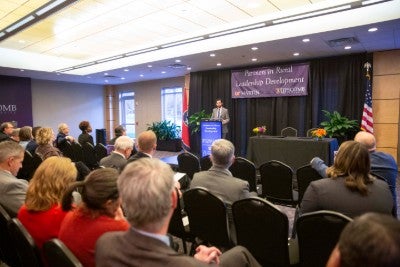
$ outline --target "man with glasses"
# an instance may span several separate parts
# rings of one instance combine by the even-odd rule
[[[13,131],[14,127],[12,123],[10,122],[5,122],[0,125],[0,142],[11,140],[11,138],[10,137]]]

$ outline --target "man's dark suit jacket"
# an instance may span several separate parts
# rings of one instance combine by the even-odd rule
[[[150,156],[144,153],[139,151],[140,152],[138,152],[129,158],[127,162],[128,163],[132,162],[140,158],[146,157],[150,157]]]

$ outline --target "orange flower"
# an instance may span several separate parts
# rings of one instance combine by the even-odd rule
[[[317,129],[313,131],[312,132],[312,136],[315,137],[321,138],[326,136],[327,133],[325,129],[321,128],[320,128],[318,129]]]

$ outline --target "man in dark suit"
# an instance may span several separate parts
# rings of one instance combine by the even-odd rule
[[[214,108],[212,114],[211,119],[213,119],[220,120],[222,123],[222,138],[226,139],[226,136],[228,132],[228,124],[230,120],[229,115],[228,109],[227,109],[223,107],[223,103],[221,99],[217,99],[216,102],[216,108]]]
[[[17,173],[22,166],[22,162],[24,158],[24,149],[17,143],[13,141],[5,141],[0,143],[0,203],[8,212],[10,216],[15,217],[19,209],[25,201],[26,192],[28,187],[28,184],[26,180],[16,178]]]
[[[0,125],[0,142],[11,140],[13,140],[10,137],[13,131],[14,127],[12,123],[10,122],[5,122]]]
[[[138,152],[132,156],[128,159],[128,163],[129,163],[143,157],[149,157],[151,158],[155,151],[157,146],[157,138],[154,132],[150,130],[148,130],[139,134],[137,141],[138,147]]]
[[[169,222],[179,200],[174,185],[173,171],[170,166],[158,159],[142,158],[127,165],[119,177],[118,182],[119,192],[127,218],[131,225],[131,229],[126,232],[110,232],[103,235],[96,243],[96,267],[142,266],[163,267],[169,266],[180,267],[205,266],[227,266],[231,267],[242,266],[260,266],[246,248],[238,246],[222,254],[216,247],[197,246],[196,253],[193,258],[176,252],[170,246],[167,234]]]
[[[130,137],[126,136],[121,136],[116,139],[114,147],[114,151],[112,151],[110,155],[100,160],[100,166],[109,167],[114,168],[118,170],[122,170],[127,163],[127,158],[130,156],[133,149],[134,143],[132,139]]]

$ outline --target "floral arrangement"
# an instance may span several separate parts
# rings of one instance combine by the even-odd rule
[[[313,137],[322,138],[326,136],[327,134],[326,130],[322,128],[318,128],[320,129],[315,129],[317,130],[312,131],[312,135]]]
[[[266,132],[266,126],[259,126],[254,128],[253,128],[252,132],[256,134],[265,134]]]

